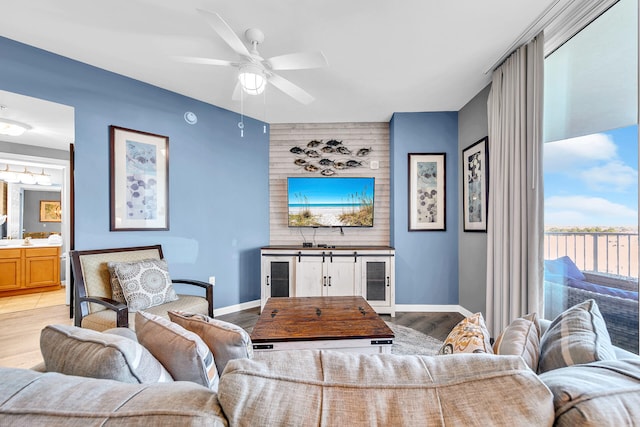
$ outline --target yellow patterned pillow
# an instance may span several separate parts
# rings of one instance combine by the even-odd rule
[[[439,352],[439,354],[470,353],[485,353],[494,354],[490,342],[490,335],[485,324],[484,319],[481,313],[476,313],[464,319],[455,326],[449,334]]]

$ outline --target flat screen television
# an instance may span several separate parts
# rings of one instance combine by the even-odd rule
[[[288,177],[287,182],[288,227],[373,227],[375,181],[373,177]]]

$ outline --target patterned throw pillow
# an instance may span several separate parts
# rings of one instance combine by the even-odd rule
[[[127,302],[123,292],[122,287],[118,279],[114,266],[117,263],[113,262],[107,262],[107,268],[109,272],[111,289],[112,291],[112,299],[123,304],[127,304]]]
[[[167,370],[176,381],[189,381],[197,383],[216,391],[218,387],[219,378],[213,355],[211,351],[198,335],[165,318],[142,311],[138,311],[135,316],[135,329],[138,340]]]
[[[171,320],[188,330],[195,333],[202,338],[214,355],[215,361],[219,375],[222,375],[228,361],[232,359],[241,358],[253,358],[253,349],[251,340],[249,335],[245,330],[238,326],[233,324],[212,318],[206,315],[176,311],[169,311],[168,314]]]
[[[490,335],[485,324],[484,319],[481,313],[476,313],[464,319],[455,326],[449,334],[439,352],[439,354],[470,353],[487,353],[494,354],[490,342]]]
[[[603,360],[616,360],[616,355],[606,325],[595,300],[589,299],[568,309],[556,317],[542,337],[538,371],[541,373],[563,367]]]
[[[162,304],[166,302],[175,301],[178,297],[173,287],[165,260],[157,259],[149,259],[145,260],[132,262],[116,262],[111,264],[116,277],[120,284],[130,312],[134,312]]]
[[[537,371],[540,347],[540,328],[538,320],[537,313],[532,313],[517,319],[510,323],[498,337],[495,342],[493,348],[495,354],[502,355],[514,355],[521,356],[529,367],[535,372]]]

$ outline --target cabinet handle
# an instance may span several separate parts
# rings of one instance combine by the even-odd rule
[[[331,286],[331,276],[329,276],[328,279],[328,286]]]
[[[357,259],[358,255],[357,256],[357,251],[354,251],[354,263],[357,263]]]
[[[390,287],[390,278],[388,275],[386,278],[386,283],[387,281],[386,286],[389,287]]]
[[[269,279],[269,275],[267,275],[266,278],[266,286],[270,286]]]
[[[327,276],[323,276],[323,286],[325,286],[326,288],[327,284]]]

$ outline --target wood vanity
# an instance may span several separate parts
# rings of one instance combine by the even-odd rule
[[[26,246],[19,241],[15,244],[0,246],[0,297],[55,290],[61,289],[60,276],[60,263],[61,245],[37,244]]]

